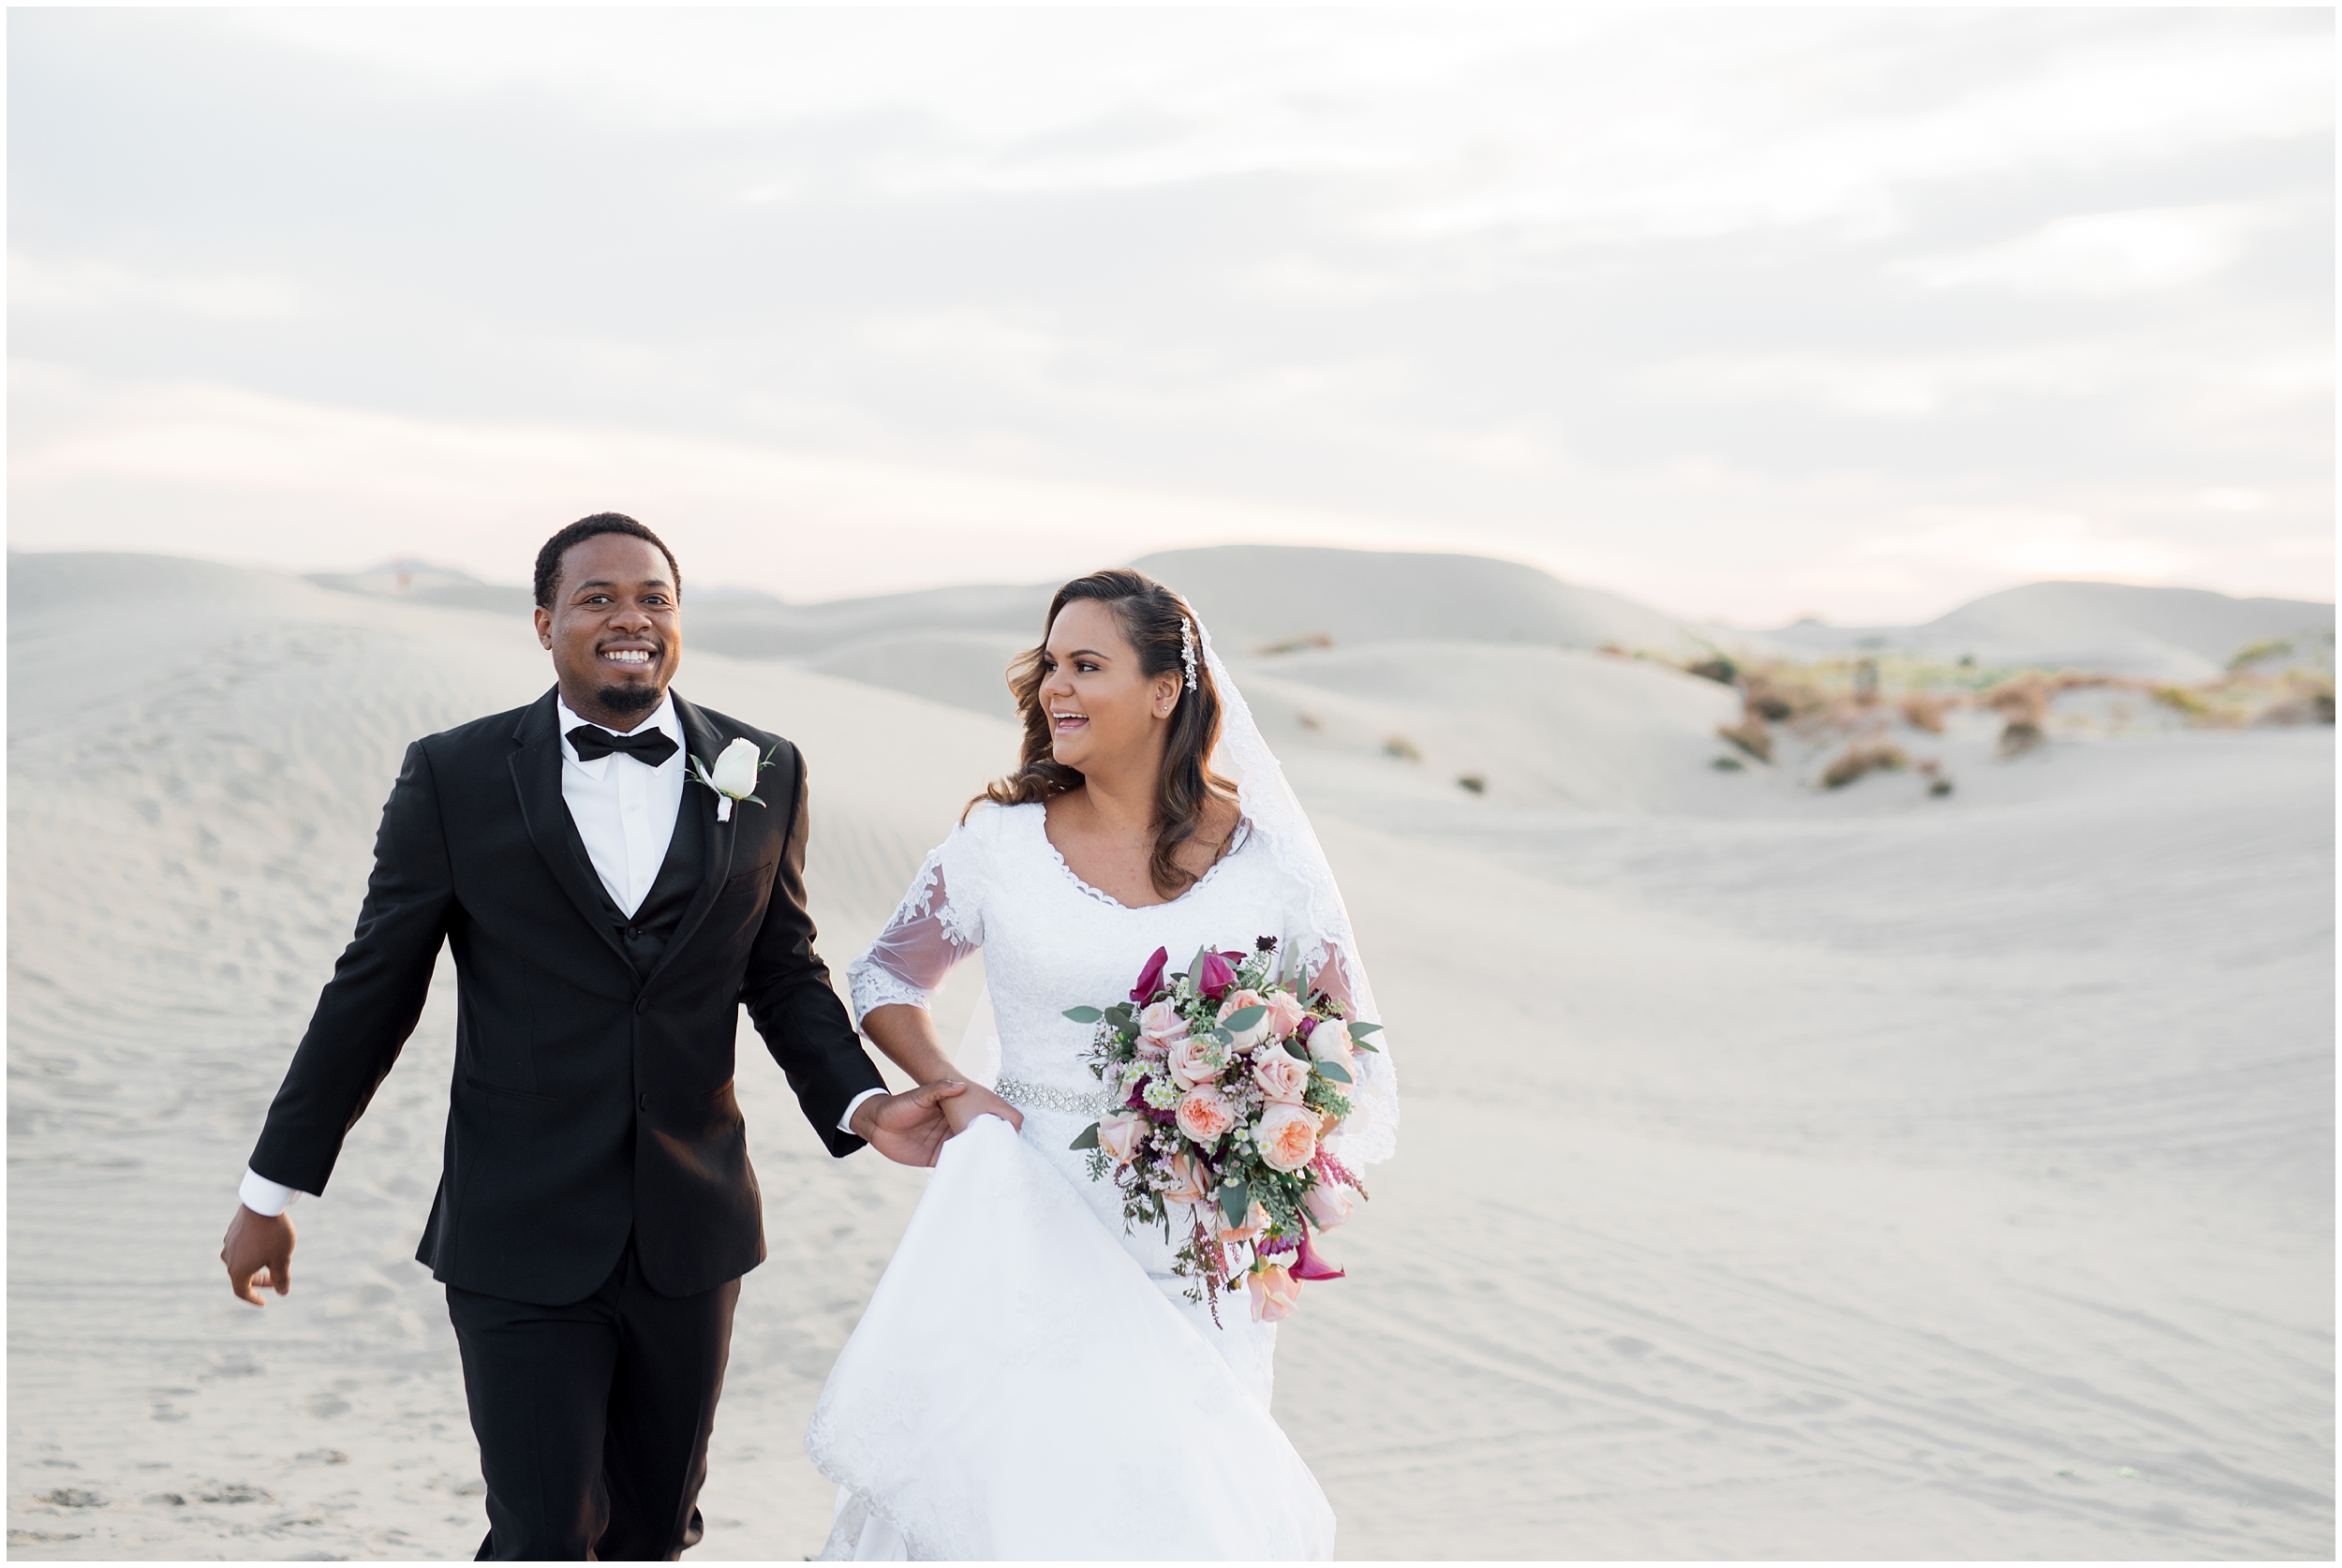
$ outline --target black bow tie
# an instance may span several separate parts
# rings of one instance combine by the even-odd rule
[[[628,734],[615,734],[593,725],[582,724],[568,732],[567,737],[574,747],[580,762],[593,762],[615,752],[625,753],[654,768],[661,765],[679,750],[677,743],[656,727]]]

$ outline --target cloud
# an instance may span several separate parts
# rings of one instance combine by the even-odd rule
[[[279,277],[237,274],[161,274],[141,271],[106,259],[57,261],[12,250],[7,259],[8,301],[11,311],[54,312],[63,314],[162,311],[200,318],[226,320],[284,318],[302,315],[312,303],[303,285]]]
[[[1998,288],[2023,294],[2105,297],[2158,292],[2200,282],[2223,271],[2242,254],[2246,234],[2271,220],[2271,214],[2242,205],[2209,205],[2140,209],[2062,217],[2015,240],[1965,252],[1910,259],[1892,264],[1888,271],[1927,288]]]
[[[711,581],[756,584],[804,599],[969,581],[1019,581],[1131,557],[1167,539],[1438,547],[1441,536],[1409,521],[1216,495],[1031,478],[903,461],[851,458],[741,442],[571,426],[420,419],[256,395],[234,388],[188,384],[108,385],[68,371],[19,362],[12,367],[11,400],[41,402],[51,417],[11,443],[9,540],[14,547],[184,549],[191,533],[212,533],[234,555],[311,569],[353,567],[401,555],[455,565],[493,580],[515,578],[544,536],[573,516],[614,508],[653,520],[679,549],[721,565],[701,569]]]
[[[2088,517],[2062,510],[2019,506],[1938,506],[1915,509],[1901,530],[1863,540],[1854,553],[1861,559],[1954,571],[1964,576],[2011,580],[2081,578],[2168,583],[2196,564],[2193,553],[2181,542],[2100,525]]]

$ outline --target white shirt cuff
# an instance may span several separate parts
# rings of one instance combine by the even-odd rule
[[[838,1123],[838,1131],[852,1134],[852,1122],[854,1115],[863,1103],[872,1098],[886,1095],[889,1091],[882,1087],[867,1090],[855,1097],[850,1103]]]
[[[302,1195],[299,1191],[267,1179],[248,1167],[239,1188],[239,1198],[244,1206],[263,1217],[276,1217],[289,1207]]]

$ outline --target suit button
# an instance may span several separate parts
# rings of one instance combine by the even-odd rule
[[[650,1107],[650,1096],[645,1091],[638,1097],[638,1106],[643,1111],[647,1112]]]
[[[624,934],[627,939],[631,940],[639,939],[641,933],[640,926],[631,925],[625,928]]]

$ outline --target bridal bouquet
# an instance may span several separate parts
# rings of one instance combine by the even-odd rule
[[[1157,949],[1124,1003],[1066,1010],[1066,1018],[1097,1027],[1088,1056],[1091,1070],[1121,1106],[1083,1131],[1071,1146],[1089,1150],[1092,1177],[1114,1176],[1129,1225],[1161,1224],[1167,1238],[1186,1233],[1174,1269],[1192,1281],[1189,1299],[1210,1302],[1216,1322],[1220,1292],[1235,1292],[1240,1269],[1256,1320],[1275,1322],[1295,1310],[1303,1280],[1342,1278],[1315,1251],[1312,1234],[1341,1224],[1365,1193],[1361,1183],[1323,1144],[1351,1113],[1358,1051],[1375,1051],[1367,1038],[1381,1026],[1347,1019],[1330,998],[1301,982],[1275,938],[1262,937],[1251,953],[1200,950],[1184,973],[1167,972],[1168,952]]]

